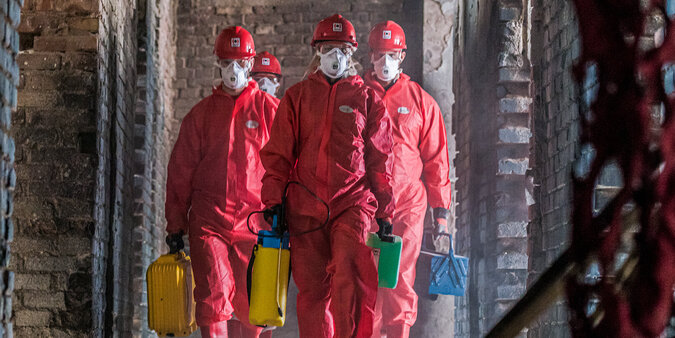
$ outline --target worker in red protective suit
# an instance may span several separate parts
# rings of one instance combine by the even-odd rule
[[[384,106],[373,90],[366,87],[356,72],[351,56],[357,46],[355,31],[351,23],[340,15],[334,15],[321,21],[316,27],[311,44],[316,52],[306,79],[288,89],[281,101],[270,140],[261,152],[261,160],[266,171],[263,178],[262,199],[271,215],[279,211],[284,188],[289,180],[298,181],[329,204],[330,216],[327,226],[316,231],[297,236],[292,235],[318,227],[326,216],[326,209],[305,191],[295,185],[289,186],[286,211],[291,240],[290,244],[293,276],[298,288],[297,312],[301,337],[369,337],[372,332],[373,318],[377,289],[377,272],[371,249],[365,245],[367,232],[375,219],[384,227],[389,226],[393,211],[391,178],[392,144],[390,121]]]
[[[251,71],[251,76],[258,84],[260,89],[277,98],[278,87],[279,88],[282,75],[279,61],[271,53],[264,51],[255,55],[253,67]]]
[[[196,320],[203,337],[227,337],[228,329],[231,337],[258,337],[262,329],[249,324],[246,279],[246,270],[256,237],[247,230],[246,219],[250,212],[262,209],[260,198],[261,179],[264,172],[258,155],[269,136],[278,101],[260,90],[256,82],[248,80],[255,53],[253,38],[243,27],[235,26],[223,30],[217,37],[214,50],[222,80],[209,96],[199,102],[182,121],[179,135],[171,155],[168,167],[166,210],[168,244],[173,252],[183,247],[182,235],[188,233],[195,282]],[[230,320],[234,314],[238,320]]]
[[[447,220],[450,215],[451,192],[449,177],[449,159],[447,147],[446,133],[441,112],[435,100],[407,75],[401,72],[400,66],[405,57],[406,43],[403,29],[391,20],[374,25],[369,35],[370,57],[374,68],[365,74],[365,83],[381,96],[391,116],[394,139],[394,164],[393,177],[396,213],[393,222],[393,233],[403,238],[399,280],[396,289],[379,288],[374,337],[380,337],[380,332],[384,331],[388,337],[408,337],[410,328],[414,324],[417,314],[417,296],[413,288],[415,277],[415,266],[420,253],[425,215],[428,205],[433,208],[434,227],[433,231],[434,237],[447,231]]]

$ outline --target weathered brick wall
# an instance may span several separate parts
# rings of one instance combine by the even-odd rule
[[[571,191],[570,178],[573,162],[579,152],[578,135],[579,130],[578,117],[579,105],[577,92],[570,70],[579,54],[580,42],[578,38],[578,29],[572,2],[539,0],[535,4],[535,10],[537,14],[533,30],[533,61],[536,85],[535,116],[535,147],[536,157],[535,172],[536,182],[535,195],[538,201],[533,210],[534,219],[530,226],[530,247],[532,259],[530,263],[530,282],[534,282],[539,276],[569,245],[569,237],[571,206]],[[560,301],[539,317],[530,327],[528,336],[532,337],[569,336],[567,311],[565,303]]]
[[[532,82],[529,40],[530,25],[529,10],[525,6],[526,2],[518,0],[500,0],[498,4],[498,17],[500,24],[497,28],[497,34],[500,47],[497,55],[498,75],[497,85],[495,91],[498,101],[495,119],[498,127],[495,144],[497,164],[493,202],[495,207],[492,228],[487,235],[489,246],[494,248],[493,256],[495,273],[489,278],[493,279],[488,286],[493,288],[495,308],[489,313],[488,326],[489,330],[523,294],[527,285],[529,253],[527,239],[527,225],[531,219],[528,206],[534,204],[532,177],[530,170],[531,146]],[[492,267],[487,263],[487,271],[493,271]]]
[[[180,119],[188,113],[191,107],[203,97],[210,95],[213,82],[219,75],[214,64],[213,47],[217,34],[224,28],[231,25],[241,25],[252,33],[258,51],[268,50],[280,60],[284,77],[282,81],[282,91],[300,80],[312,56],[310,42],[315,25],[323,18],[336,13],[340,13],[352,22],[356,29],[359,46],[356,57],[364,67],[369,67],[367,37],[370,29],[375,23],[389,19],[401,24],[410,38],[407,40],[408,48],[407,58],[404,64],[404,69],[414,80],[421,81],[422,38],[422,2],[410,0],[321,1],[238,1],[230,3],[213,0],[180,0],[178,14],[178,40],[177,77],[176,86],[178,93],[176,104],[176,113]]]
[[[133,306],[132,300],[133,290],[132,248],[133,206],[134,111],[136,102],[137,18],[136,2],[117,0],[99,1],[98,77],[97,148],[98,160],[94,215],[95,219],[93,251],[94,260],[93,321],[93,336],[101,336],[105,333],[116,332],[122,336],[130,336],[132,328]]]
[[[474,44],[471,38],[475,35],[476,23],[474,17],[478,15],[478,10],[473,6],[467,6],[465,1],[460,1],[456,29],[457,33],[455,53],[454,75],[455,101],[453,113],[453,131],[456,135],[456,145],[457,155],[454,162],[455,171],[459,177],[455,186],[457,206],[455,212],[456,219],[455,250],[458,254],[468,256],[470,252],[471,229],[478,226],[461,226],[469,223],[473,218],[473,214],[470,209],[470,184],[476,180],[470,168],[473,159],[470,152],[472,131],[472,118],[479,115],[466,113],[473,109],[470,93],[467,86],[460,86],[469,82],[469,72],[472,66],[468,62],[469,58],[465,55],[468,48]],[[467,290],[464,297],[457,297],[455,303],[455,326],[454,331],[455,337],[470,337],[471,331],[471,313],[469,305],[476,296],[476,292],[474,286],[475,274],[473,270],[475,265],[471,265],[467,283]],[[470,260],[477,259],[471,256]],[[483,56],[476,56],[483,59]]]
[[[145,275],[148,265],[161,254],[164,241],[164,219],[163,206],[168,148],[168,135],[174,123],[164,117],[165,112],[171,112],[174,98],[173,77],[175,70],[175,29],[176,7],[174,0],[148,0],[145,8],[139,8],[138,32],[137,93],[134,138],[135,142],[134,185],[134,221],[132,251],[132,282],[133,288],[132,303],[134,307],[132,330],[135,335],[146,336],[151,333],[147,324],[147,289]]]
[[[148,333],[145,315],[145,268],[158,254],[164,237],[155,222],[163,222],[163,194],[169,138],[176,123],[164,113],[173,110],[173,77],[175,73],[175,2],[168,0],[138,1],[149,14],[138,21],[136,3],[119,0],[95,1],[68,1],[28,0],[22,11],[23,21],[18,30],[21,36],[18,60],[21,70],[18,99],[19,109],[13,118],[17,143],[17,170],[20,183],[16,192],[16,254],[11,266],[17,272],[14,313],[16,334],[20,336],[99,336],[113,331],[123,336]],[[18,4],[11,0],[3,22],[5,49],[19,48],[18,35],[12,29],[18,22]],[[143,60],[139,67],[146,77],[137,82],[137,23],[142,28]],[[136,179],[140,202],[134,220],[134,158],[138,159]],[[12,95],[11,86],[19,70],[6,69],[7,95]],[[2,142],[6,162],[13,160],[9,139]],[[9,118],[13,97],[4,100],[2,117]],[[3,191],[0,208],[6,210],[7,195]],[[10,167],[3,161],[3,174],[11,175]],[[1,118],[3,136],[10,126]],[[9,234],[3,220],[0,235]],[[139,150],[135,153],[134,136]],[[135,121],[142,127],[134,130]],[[135,101],[142,94],[144,100]]]
[[[17,159],[20,184],[17,191],[17,254],[13,266],[17,271],[17,290],[15,298],[16,333],[21,336],[90,335],[100,336],[113,331],[125,336],[147,332],[144,282],[145,268],[158,254],[164,237],[156,225],[158,219],[163,223],[163,196],[168,140],[174,121],[164,118],[165,111],[172,111],[175,48],[175,3],[167,0],[140,2],[149,13],[139,21],[136,7],[125,1],[79,1],[27,1],[22,13],[25,19],[20,28],[22,50],[19,58],[22,74],[19,96],[19,110],[16,116]],[[138,68],[146,75],[140,82],[136,80],[138,35],[142,38],[144,53],[138,56],[144,59]],[[137,162],[136,184],[139,200],[134,210],[134,158]],[[143,30],[137,34],[137,23]],[[141,126],[134,131],[134,122]]]
[[[15,121],[17,102],[17,87],[20,83],[19,70],[16,58],[19,52],[19,36],[17,28],[20,23],[20,11],[23,1],[17,0],[5,1],[0,10],[0,39],[2,43],[0,50],[0,109],[0,150],[2,157],[0,161],[0,336],[11,337],[13,332],[12,313],[12,294],[15,284],[15,272],[7,270],[10,263],[10,244],[13,240],[14,234],[14,227],[12,219],[12,212],[14,208],[14,191],[16,179],[14,166],[15,156],[15,144],[10,132],[11,127]]]
[[[167,170],[167,166],[172,148],[171,137],[176,134],[179,127],[179,122],[175,117],[175,99],[177,92],[175,86],[177,51],[177,2],[172,0],[159,0],[155,2],[158,9],[155,13],[153,25],[159,24],[158,33],[156,37],[156,52],[150,54],[156,67],[155,73],[157,78],[156,85],[157,90],[155,96],[155,119],[153,125],[153,152],[152,193],[153,209],[156,219],[156,226],[153,230],[153,237],[160,242],[153,250],[153,256],[157,257],[160,253],[159,248],[164,245],[164,230],[165,226],[164,207]],[[166,249],[160,252],[165,253]]]
[[[485,67],[489,62],[489,56],[494,54],[493,48],[489,48],[485,37],[479,38],[481,27],[480,22],[490,21],[493,9],[484,2],[473,3],[461,2],[455,68],[455,90],[456,100],[454,114],[455,121],[453,125],[456,136],[458,154],[455,163],[458,179],[456,188],[457,192],[457,238],[456,253],[470,257],[468,289],[464,297],[456,298],[455,325],[455,337],[468,337],[479,336],[482,331],[480,314],[485,313],[485,276],[484,238],[487,225],[487,210],[484,199],[488,194],[489,185],[486,181],[489,173],[493,175],[496,170],[493,152],[489,152],[489,143],[476,141],[480,139],[489,140],[488,130],[494,129],[494,122],[489,119],[496,107],[494,100],[476,99],[494,97],[493,91],[496,74],[496,67]]]
[[[457,157],[455,162],[458,179],[457,186],[457,252],[470,257],[469,288],[465,297],[456,298],[455,325],[455,337],[472,337],[484,335],[524,291],[526,285],[528,256],[527,249],[526,226],[530,218],[527,207],[531,202],[531,180],[529,176],[531,100],[527,10],[523,9],[521,1],[463,1],[461,5],[455,68],[456,99],[453,124],[457,137]]]
[[[580,42],[575,9],[571,2],[539,0],[535,3],[536,18],[533,29],[534,72],[536,97],[534,114],[536,155],[535,177],[537,185],[535,191],[537,203],[533,209],[534,219],[530,226],[529,240],[532,259],[530,263],[530,282],[534,281],[568,246],[571,226],[572,196],[571,175],[573,171],[579,174],[588,173],[594,150],[579,143],[580,113],[590,114],[589,108],[597,90],[597,76],[595,66],[587,67],[587,76],[580,85],[576,85],[572,77],[571,70],[580,53]],[[567,308],[564,301],[559,301],[530,326],[529,337],[569,336]],[[595,212],[600,212],[622,185],[621,176],[616,166],[610,165],[604,168],[597,182],[593,201]],[[653,18],[646,23],[645,33],[640,39],[640,47],[650,49],[660,37],[662,21]],[[597,267],[591,267],[587,278],[597,277]]]
[[[15,116],[14,134],[17,142],[16,159],[18,180],[15,216],[16,225],[15,252],[11,265],[17,273],[14,301],[15,333],[21,337],[54,336],[87,336],[91,327],[92,257],[91,253],[96,159],[96,35],[98,30],[97,1],[26,1],[22,10],[22,22],[19,28],[21,50],[17,60],[22,71],[18,95],[18,110]]]
[[[134,177],[134,223],[132,243],[133,260],[132,265],[134,270],[145,271],[149,263],[151,248],[143,243],[147,241],[153,242],[151,231],[154,220],[154,216],[152,212],[151,190],[152,165],[151,161],[152,123],[154,112],[154,102],[153,102],[155,82],[152,66],[148,66],[148,60],[149,48],[154,49],[154,43],[147,34],[149,28],[154,31],[154,27],[147,27],[147,23],[151,20],[148,16],[153,16],[149,3],[143,7],[139,6],[137,34],[138,51],[137,53],[136,106],[134,114]],[[147,320],[146,287],[144,275],[140,273],[132,276],[134,312],[133,331],[138,332],[147,330]]]

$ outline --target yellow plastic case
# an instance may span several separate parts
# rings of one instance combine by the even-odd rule
[[[194,281],[192,274],[190,257],[181,251],[175,254],[166,254],[161,256],[149,266],[147,273],[148,317],[149,328],[157,332],[158,336],[166,336],[183,337],[189,335],[197,329],[195,318],[195,302],[193,297]]]
[[[254,260],[250,279],[251,285],[249,303],[249,322],[254,325],[263,326],[275,326],[280,327],[284,325],[286,309],[287,293],[290,269],[290,250],[284,249],[263,247],[262,245],[256,245],[254,249]]]

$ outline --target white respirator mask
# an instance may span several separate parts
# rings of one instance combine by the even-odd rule
[[[350,56],[346,55],[338,48],[334,48],[327,53],[323,53],[317,52],[320,57],[320,68],[324,74],[330,78],[334,79],[342,77],[347,70]]]
[[[276,97],[275,94],[277,89],[280,85],[280,83],[273,81],[266,77],[264,77],[258,81],[258,84],[261,90],[275,97]]]
[[[248,67],[241,67],[238,62],[232,62],[226,67],[221,69],[221,74],[224,85],[228,88],[233,90],[237,90],[242,88],[246,86],[248,82]]]
[[[390,81],[394,79],[398,76],[400,72],[399,65],[399,60],[396,59],[387,54],[386,54],[378,60],[373,61],[374,68],[377,78],[382,81],[386,82]]]

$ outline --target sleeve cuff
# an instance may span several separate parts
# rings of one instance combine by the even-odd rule
[[[439,207],[433,209],[433,214],[434,218],[439,218],[448,219],[450,216],[450,210],[445,208]]]

